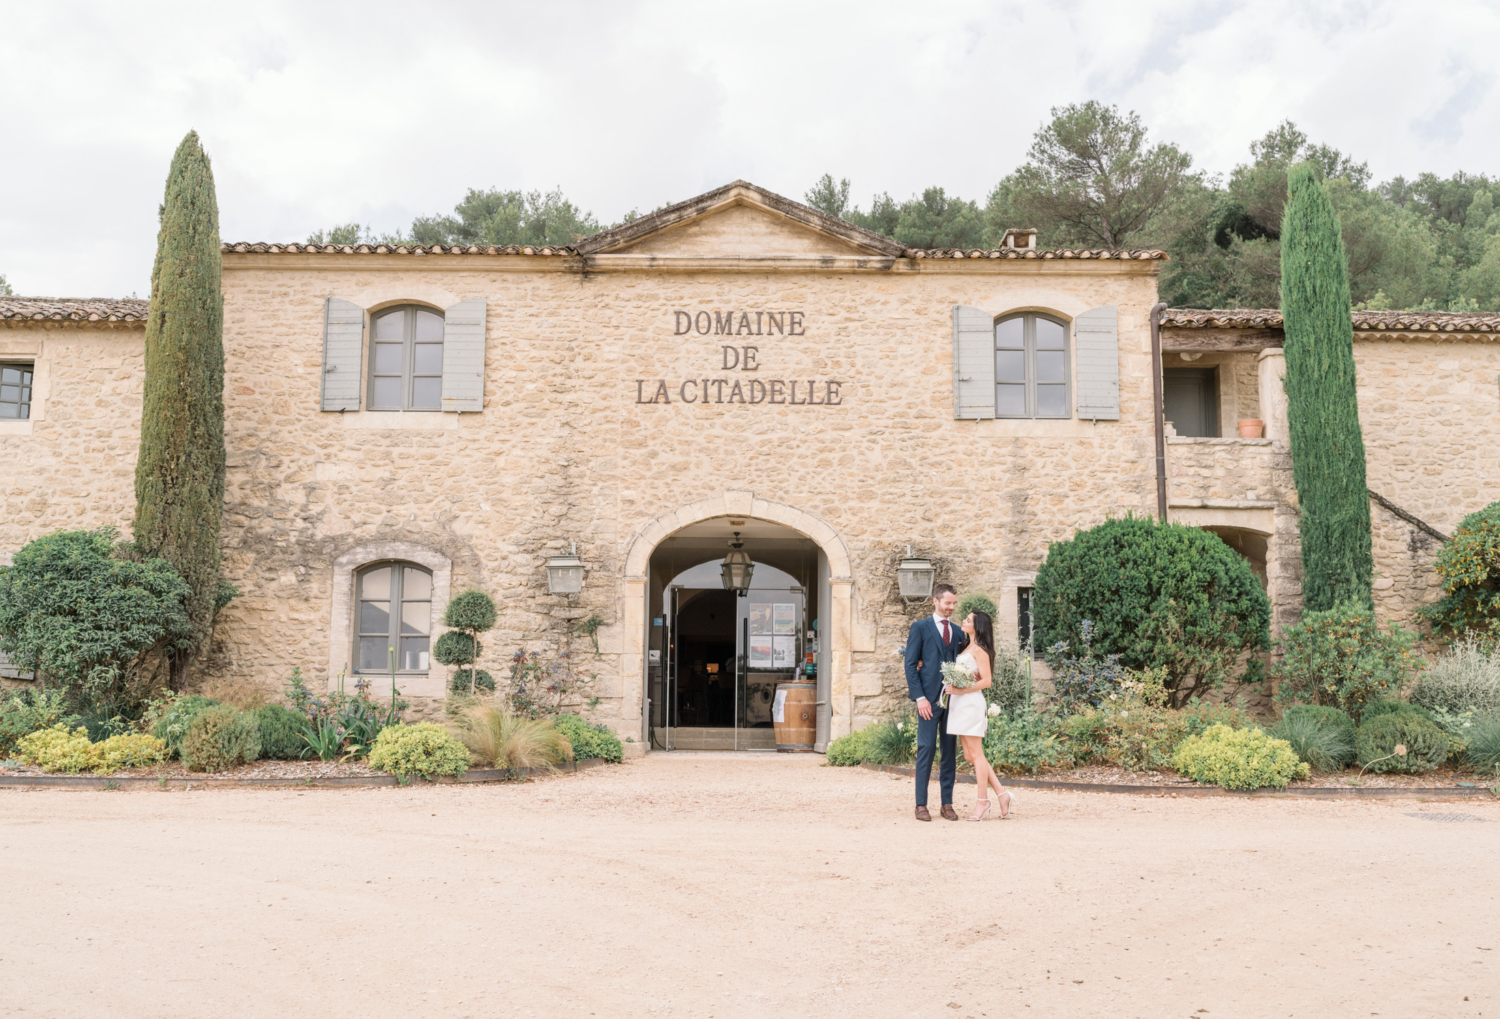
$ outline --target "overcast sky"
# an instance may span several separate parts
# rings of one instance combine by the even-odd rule
[[[1500,173],[1500,110],[1493,59],[1500,39],[1500,2],[1117,2],[753,2],[441,3],[77,3],[0,0],[0,271],[19,295],[147,297],[159,204],[170,155],[188,128],[198,129],[213,161],[225,240],[288,241],[351,219],[381,230],[405,229],[415,215],[448,211],[468,187],[561,190],[606,223],[743,178],[798,199],[822,172],[850,177],[861,206],[878,190],[904,197],[933,184],[978,201],[1019,162],[1051,106],[1095,98],[1140,112],[1155,138],[1181,144],[1204,170],[1225,173],[1247,157],[1247,144],[1289,116],[1311,136],[1367,160],[1377,180],[1424,171]]]

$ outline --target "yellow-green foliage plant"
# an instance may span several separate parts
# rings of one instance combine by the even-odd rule
[[[226,770],[236,765],[249,763],[258,759],[261,751],[259,724],[254,712],[239,711],[227,705],[209,707],[196,716],[188,727],[179,753],[188,770],[211,772]]]
[[[512,713],[491,705],[476,705],[460,714],[455,724],[458,738],[476,762],[515,773],[530,768],[552,768],[560,763],[574,759],[574,750],[569,740],[550,719],[533,719]]]
[[[1310,775],[1310,765],[1299,760],[1289,743],[1273,738],[1259,728],[1234,729],[1217,723],[1202,734],[1185,739],[1173,756],[1172,765],[1179,772],[1198,782],[1215,784],[1230,790],[1245,790],[1266,787],[1284,788],[1293,778],[1304,779]]]
[[[398,724],[386,727],[377,735],[369,757],[370,767],[404,778],[414,775],[430,778],[438,775],[457,776],[469,769],[470,757],[469,750],[441,725],[425,722],[412,725]]]
[[[71,731],[59,725],[29,734],[19,741],[17,748],[23,759],[49,772],[77,773],[85,770],[106,774],[126,768],[153,765],[165,761],[170,751],[164,741],[144,734],[121,734],[97,743],[88,741],[87,730],[81,727]]]

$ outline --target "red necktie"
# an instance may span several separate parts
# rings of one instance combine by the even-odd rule
[[[945,619],[942,621],[943,631],[943,640],[945,645],[951,642],[949,621]]]

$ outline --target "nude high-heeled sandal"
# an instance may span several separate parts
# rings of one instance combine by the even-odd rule
[[[1006,789],[1004,803],[999,815],[1001,819],[1006,819],[1018,802],[1017,797],[1010,791]]]
[[[978,815],[967,818],[968,821],[980,821],[984,820],[993,805],[992,801],[987,798],[979,801],[983,806]]]

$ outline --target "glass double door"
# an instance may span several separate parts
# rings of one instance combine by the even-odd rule
[[[775,750],[773,711],[777,684],[800,676],[806,655],[805,594],[799,586],[782,589],[754,587],[743,596],[720,589],[699,589],[673,586],[665,592],[666,630],[663,682],[659,693],[658,742],[665,749]]]

